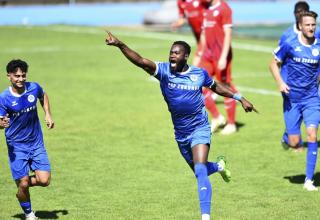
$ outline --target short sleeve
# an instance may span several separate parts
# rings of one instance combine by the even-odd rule
[[[37,91],[37,97],[38,99],[42,99],[44,95],[44,91],[42,87],[37,83],[34,83],[36,87]]]
[[[202,69],[203,71],[204,79],[203,86],[206,87],[210,87],[215,83],[213,79],[211,78],[206,70]]]
[[[179,16],[182,17],[184,17],[184,10],[182,6],[183,3],[182,0],[178,0],[177,3]]]
[[[7,109],[4,104],[4,101],[2,97],[0,97],[0,118],[2,118],[6,116],[8,114],[6,109]]]
[[[223,27],[232,27],[232,12],[231,8],[227,7],[225,7],[224,11],[222,13],[222,23]]]
[[[167,63],[159,62],[155,62],[156,66],[156,69],[154,74],[153,75],[154,77],[160,81],[162,81],[163,80],[165,75],[167,71],[166,71],[168,67]]]
[[[285,60],[288,49],[288,45],[287,43],[283,43],[277,47],[273,52],[274,56],[277,61],[282,62]]]

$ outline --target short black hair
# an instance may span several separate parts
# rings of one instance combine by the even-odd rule
[[[303,1],[298,1],[295,5],[294,9],[294,13],[298,13],[302,11],[309,11],[309,6],[307,2]]]
[[[316,12],[312,11],[305,11],[299,14],[299,23],[303,22],[302,21],[302,18],[305,17],[312,17],[316,20],[318,16],[318,14]]]
[[[171,45],[180,45],[184,47],[185,51],[189,56],[191,52],[191,48],[189,44],[184,41],[176,41]]]
[[[18,59],[14,59],[12,60],[7,64],[6,69],[7,73],[16,73],[18,70],[19,69],[23,72],[27,73],[28,71],[28,65],[25,61]]]

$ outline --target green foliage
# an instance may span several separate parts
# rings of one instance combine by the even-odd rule
[[[54,130],[48,131],[43,124],[46,145],[52,165],[52,184],[47,188],[31,188],[32,206],[42,218],[76,219],[140,220],[147,219],[171,220],[178,219],[189,220],[200,219],[196,182],[193,174],[180,155],[174,138],[171,120],[157,83],[141,70],[128,62],[116,48],[104,46],[105,31],[101,28],[54,26],[45,27],[0,27],[0,64],[2,75],[0,82],[0,88],[4,89],[8,84],[5,74],[5,66],[11,58],[20,58],[26,60],[30,66],[28,77],[29,81],[37,81],[44,87],[49,96],[56,126]],[[237,111],[237,121],[240,125],[239,132],[231,136],[213,135],[213,142],[209,159],[214,160],[220,153],[227,157],[233,175],[230,184],[224,183],[219,174],[210,177],[213,187],[213,219],[319,219],[317,210],[320,199],[317,194],[303,191],[302,184],[305,167],[305,152],[298,154],[281,150],[280,139],[284,128],[281,107],[281,97],[277,95],[275,83],[268,70],[272,50],[276,45],[276,41],[241,39],[235,39],[233,74],[235,83],[244,96],[251,100],[261,113],[245,113],[239,104]],[[166,33],[151,33],[144,30],[136,30],[123,28],[111,28],[111,31],[142,55],[152,60],[163,61],[168,60],[168,50],[173,40],[185,39],[195,47],[192,36]],[[15,198],[16,189],[9,169],[4,135],[0,139],[0,219],[13,219],[21,216],[21,210]],[[270,52],[253,52],[248,49],[238,49],[245,44],[270,48]],[[257,89],[271,90],[271,94],[259,94]],[[219,107],[224,114],[222,98],[218,98]],[[39,107],[40,117],[43,121],[43,113]],[[319,178],[315,183],[319,186]]]

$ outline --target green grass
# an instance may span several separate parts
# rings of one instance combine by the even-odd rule
[[[44,27],[0,27],[0,64],[2,75],[0,82],[0,88],[4,89],[8,84],[5,74],[5,65],[13,58],[21,58],[27,61],[30,66],[28,77],[29,81],[37,81],[44,87],[50,98],[56,129],[49,131],[43,126],[46,145],[52,165],[52,184],[46,188],[31,188],[33,208],[37,211],[39,216],[48,219],[105,219],[109,220],[178,219],[189,220],[200,219],[196,182],[194,176],[180,155],[175,141],[170,116],[158,86],[145,72],[129,63],[116,48],[108,47],[104,44],[105,33],[103,28],[56,26]],[[237,111],[237,121],[241,126],[237,134],[230,136],[214,135],[209,159],[214,160],[220,153],[227,157],[233,175],[230,184],[224,183],[219,174],[210,177],[213,186],[212,211],[214,219],[317,219],[320,198],[317,194],[303,191],[302,184],[305,167],[305,152],[300,154],[283,151],[280,145],[280,138],[284,128],[281,107],[281,97],[276,95],[265,95],[250,91],[248,88],[269,90],[276,92],[276,86],[268,70],[268,65],[272,57],[271,53],[277,42],[273,40],[257,40],[240,38],[235,40],[233,74],[236,85],[243,89],[242,93],[253,102],[261,114],[244,113],[239,104]],[[168,51],[173,39],[185,39],[194,46],[193,36],[165,33],[147,35],[147,31],[122,28],[111,28],[114,34],[130,45],[142,55],[156,61],[164,61],[168,59]],[[16,188],[10,173],[4,136],[0,140],[0,219],[16,219],[23,215],[15,198]],[[270,52],[255,52],[245,49],[236,49],[245,44],[270,48]],[[319,172],[315,184],[320,185]],[[42,121],[44,112],[38,111]],[[218,107],[224,112],[221,102]]]

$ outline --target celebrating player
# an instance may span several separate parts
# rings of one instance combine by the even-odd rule
[[[320,118],[320,102],[318,94],[318,88],[317,84],[320,55],[320,42],[315,36],[316,23],[317,13],[310,11],[305,11],[300,14],[298,22],[300,33],[294,37],[287,40],[274,51],[275,56],[270,65],[270,69],[278,85],[279,89],[284,95],[284,114],[286,129],[290,140],[294,138],[299,139],[301,121],[304,120],[307,131],[307,138],[308,146],[306,162],[306,176],[304,188],[309,191],[318,191],[318,188],[314,186],[312,181],[316,164],[318,147],[317,138],[317,131]],[[287,78],[285,82],[280,73],[280,67],[282,63],[286,63]]]
[[[207,162],[211,140],[210,127],[204,105],[202,90],[203,86],[209,88],[218,94],[239,100],[246,112],[256,111],[252,104],[239,94],[233,92],[222,84],[211,79],[206,71],[200,68],[188,65],[187,60],[190,54],[190,47],[185,41],[177,41],[172,44],[169,57],[169,62],[162,62],[156,63],[140,56],[139,54],[131,49],[125,44],[108,32],[106,40],[107,45],[118,47],[127,59],[137,66],[143,69],[148,73],[160,81],[160,87],[165,101],[171,114],[175,132],[175,137],[182,155],[195,174],[198,184],[198,191],[202,220],[206,220],[210,219],[211,196],[212,193],[211,186],[208,176],[215,172],[219,172],[227,183],[230,179],[230,171],[226,169],[225,162],[223,157],[218,157],[218,163]]]
[[[41,186],[45,187],[49,185],[51,175],[50,171],[51,169],[46,150],[44,146],[43,136],[37,112],[37,99],[39,99],[45,113],[45,119],[48,129],[54,128],[54,123],[51,114],[48,96],[38,84],[34,82],[26,82],[28,69],[28,65],[25,61],[19,60],[12,60],[8,63],[6,68],[8,77],[12,85],[0,94],[0,128],[5,128],[5,133],[8,150],[10,165],[13,178],[15,180],[18,190],[16,195],[21,206],[26,216],[26,220],[31,220],[38,219],[32,210],[29,189],[29,187],[36,186]],[[29,176],[29,171],[34,171],[35,175]]]
[[[220,82],[229,87],[233,92],[237,91],[232,82],[231,72],[232,52],[231,46],[232,34],[232,10],[224,0],[207,0],[210,4],[208,9],[204,11],[203,29],[200,42],[202,50],[198,55],[201,56],[200,62],[197,66],[204,68],[208,71],[209,75],[216,78]],[[206,106],[212,116],[211,131],[214,132],[220,127],[225,125],[226,121],[224,117],[219,112],[214,99],[212,97],[212,91],[204,88],[205,102]],[[235,116],[236,110],[236,100],[226,97],[225,96],[224,103],[227,114],[227,124],[220,133],[227,135],[236,132]]]

